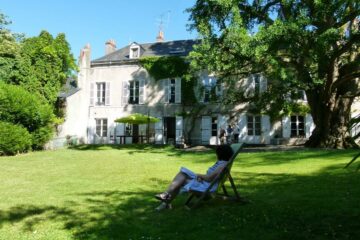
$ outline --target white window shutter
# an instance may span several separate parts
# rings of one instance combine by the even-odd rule
[[[176,144],[183,144],[183,117],[181,116],[176,116]]]
[[[283,133],[283,137],[286,138],[290,138],[291,132],[291,126],[290,117],[288,116],[284,116],[286,117],[283,117],[282,121]]]
[[[129,83],[127,81],[123,81],[122,84],[122,105],[124,105],[128,104],[129,100]]]
[[[181,103],[181,78],[176,78],[175,81],[175,103]]]
[[[199,90],[200,90],[199,93],[201,94],[200,97],[200,101],[202,104],[205,100],[205,92],[206,82],[206,78],[203,78],[199,84],[200,85]]]
[[[160,118],[160,121],[156,122],[155,125],[155,143],[158,144],[164,144],[164,138],[163,134],[164,134],[163,124],[163,120],[164,119]]]
[[[255,80],[254,75],[250,75],[247,79],[247,80],[244,87],[245,87],[245,89],[244,93],[245,97],[250,97],[254,96],[255,92]]]
[[[312,114],[306,114],[305,121],[306,130],[305,128],[306,136],[306,138],[309,138],[311,136],[312,132],[313,131],[315,127],[312,116],[310,115]]]
[[[110,105],[110,82],[106,82],[105,93],[105,105]]]
[[[164,97],[164,103],[168,103],[169,101],[169,93],[170,95],[169,86],[169,79],[165,79],[163,80],[162,81],[163,85]]]
[[[212,120],[210,116],[202,116],[201,125],[201,136],[202,144],[206,144],[206,145],[210,144],[211,132],[212,128],[211,130],[212,125],[211,124],[211,120]]]
[[[94,106],[94,83],[90,83],[90,106]]]
[[[140,79],[139,82],[139,104],[144,104],[145,102],[145,81],[144,79]]]
[[[267,79],[263,76],[261,74],[260,81],[260,93],[267,91]]]
[[[238,125],[239,129],[239,141],[245,141],[247,134],[247,115],[245,114],[240,114],[239,119]]]
[[[270,117],[267,115],[262,115],[261,118],[261,134],[263,137],[266,145],[270,143],[270,129],[271,131]]]

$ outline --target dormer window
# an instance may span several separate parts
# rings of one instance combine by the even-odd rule
[[[140,47],[141,46],[137,45],[134,44],[130,46],[130,51],[129,56],[131,59],[135,58],[139,58],[140,56]]]

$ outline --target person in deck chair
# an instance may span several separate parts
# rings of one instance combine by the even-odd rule
[[[216,148],[217,161],[207,170],[206,174],[198,174],[184,167],[181,167],[179,172],[174,178],[166,191],[162,193],[155,195],[155,198],[163,202],[155,210],[161,210],[167,208],[171,208],[170,202],[176,197],[179,192],[187,192],[191,190],[195,191],[204,192],[210,186],[211,182],[226,166],[233,154],[232,148],[228,145],[221,145]],[[217,183],[212,186],[211,191],[216,191],[218,185]]]

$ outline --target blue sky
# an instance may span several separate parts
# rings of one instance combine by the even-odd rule
[[[28,37],[37,36],[41,30],[46,30],[55,35],[62,32],[66,34],[67,39],[71,46],[75,59],[79,56],[80,49],[88,43],[90,43],[92,50],[92,59],[98,58],[104,55],[105,42],[110,39],[115,39],[118,49],[133,41],[140,43],[150,42],[154,42],[159,28],[159,20],[163,15],[165,39],[166,41],[170,40],[189,39],[198,37],[196,32],[188,32],[186,25],[188,22],[188,14],[183,11],[194,4],[195,0],[120,0],[114,1],[86,0],[1,0],[0,11],[9,17],[12,22],[9,28],[14,32],[23,33]]]

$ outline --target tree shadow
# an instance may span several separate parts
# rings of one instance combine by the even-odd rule
[[[316,174],[306,176],[291,174],[234,172],[233,177],[241,193],[253,202],[247,205],[240,205],[236,203],[216,199],[206,202],[194,211],[188,211],[183,208],[186,196],[180,196],[174,202],[175,209],[161,212],[153,211],[158,203],[152,196],[157,192],[140,189],[134,189],[130,191],[96,191],[75,193],[73,201],[66,202],[61,206],[52,206],[22,205],[16,206],[6,211],[0,211],[0,226],[10,223],[22,223],[24,231],[31,231],[44,220],[62,223],[63,229],[72,233],[75,239],[193,239],[199,236],[204,239],[236,239],[240,237],[246,239],[358,239],[360,235],[360,207],[359,203],[360,195],[360,175],[342,170],[336,165],[322,170]],[[165,187],[169,183],[163,179],[151,178],[149,184],[156,183]]]

